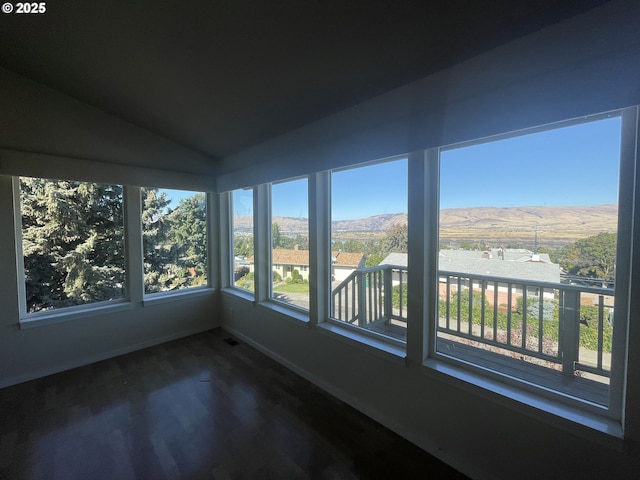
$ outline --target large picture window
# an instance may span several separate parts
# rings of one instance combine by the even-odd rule
[[[616,308],[616,265],[618,238],[618,207],[621,149],[621,115],[614,116],[492,141],[443,149],[440,156],[440,196],[437,329],[436,350],[440,355],[538,387],[606,408],[610,407],[610,387],[614,350],[613,331],[625,322],[614,323]]]
[[[122,186],[115,185],[21,177],[19,181],[20,209],[22,224],[21,232],[25,289],[25,309],[27,313],[121,299],[125,296],[123,193]]]
[[[232,231],[233,257],[232,284],[241,289],[252,292],[255,292],[254,275],[254,243],[253,220],[253,189],[239,189],[232,192]]]
[[[331,273],[330,314],[332,319],[397,340],[406,341],[408,256],[407,177],[407,159],[396,160],[331,172]]]
[[[308,180],[305,178],[272,184],[271,189],[271,243],[272,299],[309,310],[309,235],[308,212]]]
[[[145,294],[164,292],[205,285],[207,281],[207,230],[206,193],[198,192],[151,188],[142,188],[142,218]]]

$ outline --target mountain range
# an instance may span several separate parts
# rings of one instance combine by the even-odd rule
[[[440,213],[440,240],[459,241],[494,241],[513,242],[524,241],[529,244],[537,234],[541,243],[562,244],[602,232],[617,232],[617,205],[609,204],[594,206],[549,206],[493,207],[482,207],[443,209]],[[379,236],[395,223],[407,223],[407,213],[377,215],[359,219],[332,221],[333,237],[349,236],[361,232],[366,232],[373,237]],[[272,220],[279,225],[281,233],[286,235],[307,234],[308,220],[304,218],[280,217],[276,216]],[[251,229],[251,217],[238,217],[234,219],[235,228],[242,230]]]

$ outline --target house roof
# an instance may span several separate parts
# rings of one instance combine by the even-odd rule
[[[309,250],[295,250],[277,249],[272,250],[272,264],[289,265],[300,265],[309,266]]]
[[[360,265],[364,258],[364,253],[346,252],[332,252],[332,260],[334,265],[341,266],[349,266],[356,267]]]
[[[560,283],[560,265],[551,262],[547,254],[538,254],[537,258],[532,252],[524,249],[504,249],[504,260],[498,257],[497,249],[493,249],[487,252],[463,250],[441,250],[439,254],[439,269],[473,275],[486,275],[504,278],[517,278],[525,280]],[[379,264],[384,265],[393,265],[407,267],[408,263],[408,255],[404,253],[391,253]]]

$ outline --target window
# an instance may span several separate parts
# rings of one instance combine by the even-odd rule
[[[594,119],[527,134],[443,149],[440,156],[440,198],[437,320],[435,346],[437,355],[523,385],[595,406],[596,410],[611,409],[612,388],[620,391],[620,382],[614,385],[613,365],[620,360],[621,350],[616,351],[613,340],[614,328],[624,328],[624,320],[614,323],[614,311],[622,314],[624,300],[616,290],[616,258],[620,241],[617,228],[619,220],[618,202],[621,158],[622,115],[606,115]]]
[[[23,310],[27,313],[121,299],[125,296],[123,196],[122,186],[36,178],[21,177],[19,181],[20,211],[22,220],[21,241],[25,284]]]
[[[355,326],[395,340],[406,341],[408,260],[407,189],[407,158],[355,168],[335,171],[331,175],[331,270],[330,317],[344,324]]]
[[[272,184],[271,189],[271,243],[272,299],[309,310],[309,278],[308,274],[309,260],[308,188],[308,180],[305,178]]]
[[[232,192],[232,236],[234,257],[233,262],[233,274],[232,284],[239,288],[252,292],[254,291],[254,251],[253,218],[253,189],[240,189]]]
[[[152,188],[142,188],[142,227],[143,237],[145,294],[172,291],[191,287],[207,285],[207,234],[206,193]]]

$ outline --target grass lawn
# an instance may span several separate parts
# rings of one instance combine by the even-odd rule
[[[309,294],[309,284],[305,283],[291,284],[284,283],[273,288],[273,290],[277,292],[292,293],[298,293]]]

